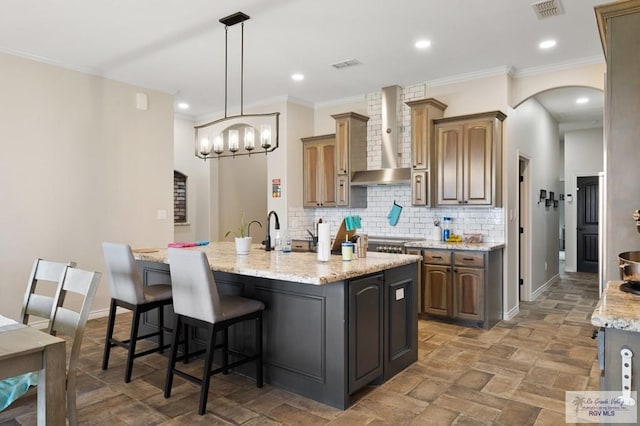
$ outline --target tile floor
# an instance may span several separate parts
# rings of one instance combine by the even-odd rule
[[[599,373],[596,361],[596,342],[590,338],[592,331],[590,316],[597,301],[597,284],[595,274],[566,274],[536,301],[521,303],[518,318],[501,322],[489,331],[421,320],[419,326],[419,360],[384,385],[365,389],[355,404],[344,412],[268,385],[258,390],[253,381],[237,375],[215,375],[212,381],[206,415],[197,416],[198,387],[176,377],[171,398],[164,400],[162,393],[167,360],[163,355],[156,354],[136,359],[132,383],[123,383],[124,350],[118,348],[113,350],[109,371],[101,371],[102,347],[107,319],[90,320],[83,344],[78,381],[79,422],[85,425],[226,425],[230,424],[257,425],[553,425],[564,424],[564,391],[569,390],[597,390]],[[35,397],[21,399],[0,415],[1,425],[35,425]],[[126,335],[129,319],[123,315],[118,321],[120,335]]]

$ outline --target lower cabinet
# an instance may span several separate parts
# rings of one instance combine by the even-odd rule
[[[384,278],[383,273],[365,278],[349,281],[349,393],[354,392],[383,375],[383,337]]]
[[[369,384],[385,382],[417,360],[417,329],[416,264],[387,270],[382,273],[349,281],[349,392],[353,393]]]
[[[432,316],[462,322],[472,322],[485,328],[493,326],[502,316],[502,249],[488,252],[477,252],[462,250],[430,250],[423,250],[423,311]]]

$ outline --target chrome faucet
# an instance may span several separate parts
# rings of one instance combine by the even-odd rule
[[[266,232],[265,241],[264,239],[263,243],[265,246],[265,251],[271,251],[271,246],[270,225],[270,220],[272,215],[275,216],[275,229],[278,230],[280,229],[279,219],[277,213],[273,210],[268,213],[267,220]]]

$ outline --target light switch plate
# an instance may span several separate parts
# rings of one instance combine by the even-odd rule
[[[166,220],[167,218],[167,210],[162,209],[158,209],[160,210],[157,210],[157,219],[160,220]]]

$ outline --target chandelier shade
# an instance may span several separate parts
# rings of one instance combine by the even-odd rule
[[[266,153],[271,152],[279,147],[279,112],[263,114],[248,114],[226,117],[204,124],[195,127],[196,135],[196,156],[202,159],[232,157],[239,155],[249,155],[253,153]]]
[[[243,101],[244,87],[243,83],[244,67],[244,21],[251,18],[242,12],[238,12],[219,20],[225,25],[225,95],[224,104],[225,108],[224,117],[195,127],[195,155],[201,159],[233,157],[241,155],[250,155],[255,152],[271,152],[279,147],[279,112],[260,114],[244,114]],[[228,38],[228,31],[229,27],[240,23],[242,28],[241,46],[240,101],[240,115],[227,116],[227,101],[228,65],[227,60]]]

